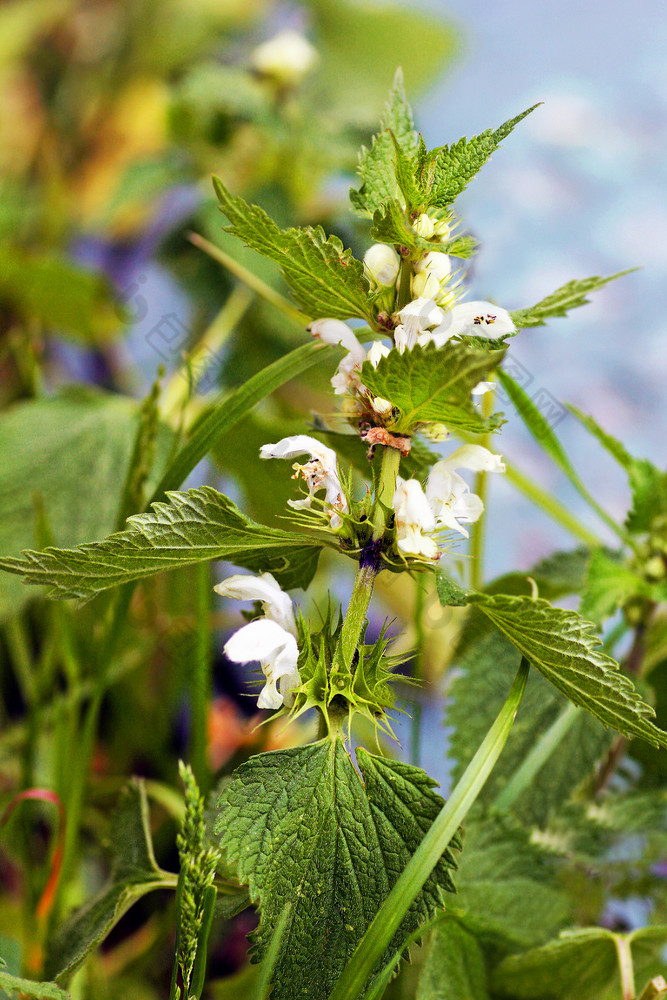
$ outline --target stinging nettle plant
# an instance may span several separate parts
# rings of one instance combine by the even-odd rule
[[[518,332],[564,315],[612,278],[572,281],[532,307],[510,312],[494,303],[468,299],[465,268],[477,247],[454,212],[454,201],[531,108],[494,130],[430,151],[416,131],[398,74],[380,131],[359,157],[360,188],[351,191],[352,204],[373,242],[361,261],[320,228],[279,228],[267,214],[213,181],[230,233],[280,267],[312,338],[227,395],[199,421],[166,470],[145,509],[104,540],[68,549],[49,547],[0,561],[2,568],[49,588],[50,597],[88,599],[117,587],[109,634],[127,611],[134,583],[164,570],[222,559],[252,572],[228,576],[213,588],[224,598],[254,603],[255,613],[223,645],[229,660],[262,668],[258,706],[283,716],[285,725],[314,709],[320,729],[314,743],[253,755],[224,782],[207,817],[191,771],[182,769],[188,810],[180,838],[179,923],[171,997],[200,997],[214,905],[227,917],[251,901],[260,912],[250,955],[259,968],[254,995],[293,1000],[405,997],[634,997],[636,985],[662,997],[655,967],[667,930],[657,925],[626,936],[598,926],[572,932],[571,926],[596,920],[590,908],[582,919],[567,888],[568,870],[604,864],[605,852],[627,830],[642,795],[632,788],[625,799],[608,792],[632,739],[665,748],[667,736],[654,722],[644,665],[652,636],[664,634],[659,605],[667,600],[667,478],[648,461],[634,459],[587,415],[573,413],[628,473],[634,506],[620,528],[597,505],[543,416],[501,364]],[[492,443],[504,420],[491,401],[498,380],[532,434],[620,540],[615,551],[579,529],[584,546],[484,586],[480,563],[486,477],[512,472]],[[449,690],[454,789],[445,803],[422,768],[361,745],[371,736],[391,747],[397,684],[405,685],[387,624],[373,642],[366,634],[376,578],[382,573],[406,574],[420,597],[434,592],[456,621],[455,660],[461,668]],[[329,364],[336,413],[263,445],[256,461],[283,460],[295,483],[285,528],[261,526],[211,486],[177,492],[192,469],[260,400],[292,378]],[[311,614],[286,591],[310,587],[324,548],[356,564],[356,574],[348,606]],[[85,933],[83,912],[57,933],[45,968],[52,978],[65,979],[102,937]],[[173,888],[173,880],[156,868],[145,822],[143,855],[153,874],[136,884]],[[524,483],[526,491],[562,524],[573,520],[554,500]],[[415,978],[393,980],[409,948],[421,941],[430,948],[415,951]],[[581,591],[581,614],[549,602]],[[665,813],[656,804],[645,829],[659,829]],[[474,540],[467,561],[457,551],[472,530]],[[622,668],[611,654],[628,647]],[[615,614],[614,629],[599,630]]]

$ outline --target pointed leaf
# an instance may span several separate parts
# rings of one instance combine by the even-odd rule
[[[434,782],[419,769],[358,751],[358,763],[366,785],[362,784],[340,740],[325,740],[309,746],[263,754],[238,768],[220,799],[218,827],[222,847],[261,910],[261,923],[256,937],[255,960],[265,954],[285,902],[293,901],[275,974],[272,997],[277,1000],[306,995],[312,1000],[326,999],[358,941],[442,806],[442,800],[433,790]],[[441,890],[453,890],[450,871],[455,865],[451,852],[446,851],[411,907],[391,945],[391,953],[424,920],[441,906]]]
[[[248,246],[274,261],[279,265],[295,299],[313,317],[323,316],[344,319],[352,317],[372,319],[372,308],[368,295],[369,289],[362,262],[355,259],[335,235],[327,237],[321,227],[292,228],[282,231],[261,208],[246,203],[242,198],[233,196],[218,178],[214,178],[214,187],[222,208],[232,224],[229,230]]]
[[[479,171],[492,154],[518,123],[536,108],[537,104],[505,123],[496,130],[488,130],[469,140],[464,137],[450,147],[446,146],[437,151],[433,172],[433,186],[430,193],[430,204],[436,207],[445,207],[451,204]]]
[[[638,573],[620,561],[620,554],[607,552],[601,549],[592,553],[582,594],[579,613],[599,625],[627,601],[636,596],[660,599],[662,595]]]
[[[206,486],[183,493],[168,493],[168,503],[155,503],[151,512],[128,518],[128,528],[101,541],[84,544],[74,549],[47,548],[43,551],[26,550],[20,558],[0,559],[0,568],[23,575],[26,582],[51,586],[49,596],[88,600],[101,591],[160,572],[204,561],[223,559],[253,570],[272,572],[285,588],[307,585],[315,571],[321,543],[310,540],[307,536],[264,526],[250,520],[229,499],[212,488]]]
[[[70,995],[51,982],[38,982],[14,976],[0,969],[0,990],[9,997],[34,998],[38,1000],[70,1000]]]
[[[632,273],[637,268],[631,268],[607,277],[594,276],[586,279],[575,279],[567,283],[532,307],[512,312],[512,319],[517,329],[522,329],[544,325],[548,318],[565,316],[569,310],[580,307],[589,303],[587,295],[603,287],[610,282],[622,276]]]
[[[362,368],[362,382],[376,395],[389,400],[401,411],[395,427],[400,432],[408,432],[421,422],[442,422],[449,428],[481,433],[499,425],[498,418],[484,418],[474,406],[471,395],[472,388],[497,366],[504,354],[504,350],[490,350],[461,343],[448,342],[441,348],[417,346],[401,355],[396,349],[380,360],[376,369],[367,361]]]
[[[412,226],[409,215],[397,199],[391,199],[375,211],[371,231],[372,238],[381,243],[402,245],[412,249],[417,248],[422,251],[428,251],[433,249],[433,244],[419,236]]]

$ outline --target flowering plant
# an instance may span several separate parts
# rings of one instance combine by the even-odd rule
[[[299,308],[305,342],[216,403],[175,453],[144,512],[132,515],[121,532],[73,549],[47,547],[0,561],[3,569],[50,588],[53,597],[84,599],[120,587],[109,611],[113,622],[126,614],[134,583],[164,570],[221,560],[249,571],[227,575],[213,588],[222,599],[255,602],[255,613],[222,644],[227,658],[237,664],[258,663],[263,679],[256,706],[279,714],[288,728],[309,711],[318,719],[316,739],[249,757],[222,782],[208,817],[191,771],[183,769],[187,806],[179,842],[178,929],[172,997],[199,997],[204,987],[207,945],[215,911],[227,917],[252,903],[260,913],[252,950],[255,996],[286,1000],[370,1000],[381,997],[633,997],[635,973],[649,983],[642,996],[664,996],[655,965],[667,932],[659,925],[624,935],[594,924],[601,908],[578,903],[570,883],[585,866],[606,873],[610,848],[622,839],[630,812],[646,800],[636,778],[621,797],[611,786],[623,760],[649,759],[641,746],[667,747],[667,734],[654,723],[646,652],[665,636],[660,606],[667,600],[664,473],[632,456],[585,414],[574,413],[628,473],[634,501],[615,551],[575,528],[587,545],[488,584],[481,577],[482,523],[488,475],[511,472],[495,434],[505,421],[492,402],[497,384],[516,405],[521,420],[608,524],[543,416],[503,365],[515,335],[581,305],[611,278],[572,281],[530,308],[510,311],[489,301],[469,300],[465,265],[477,248],[454,213],[453,202],[531,108],[495,130],[430,151],[417,133],[398,76],[379,132],[359,160],[360,187],[350,195],[374,242],[359,259],[320,228],[280,228],[261,208],[248,204],[216,178],[215,188],[231,234],[278,265]],[[263,446],[248,462],[278,458],[292,464],[294,489],[284,513],[291,526],[269,527],[250,519],[231,499],[209,486],[177,490],[199,462],[263,397],[314,367],[330,367],[332,388],[325,416]],[[454,663],[460,668],[449,690],[454,787],[445,803],[418,762],[420,702],[413,700],[413,760],[405,763],[392,748],[396,710],[406,705],[406,660],[418,685],[424,680],[425,602],[434,597],[448,614]],[[47,973],[64,981],[114,924],[106,908],[104,927],[90,908],[75,913],[53,936]],[[409,653],[391,635],[391,625],[369,627],[374,589],[393,573],[416,594]],[[137,843],[135,867],[120,870],[118,885],[174,885],[154,863],[143,788],[135,786],[123,819]],[[347,605],[315,612],[307,595],[325,553],[328,567],[354,564],[355,578]],[[656,798],[637,826],[649,845],[664,816]],[[535,487],[524,487],[556,518],[571,525],[573,518]],[[275,72],[280,48],[257,53],[258,70]],[[416,984],[400,962],[417,941]],[[581,592],[581,614],[549,602]],[[618,612],[618,624],[600,640],[595,629]],[[611,654],[631,639],[622,669]],[[459,553],[473,531],[467,560]],[[305,590],[296,606],[288,591]]]

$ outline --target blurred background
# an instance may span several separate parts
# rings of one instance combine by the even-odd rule
[[[391,5],[335,0],[280,4],[262,0],[5,0],[0,11],[0,553],[48,544],[73,545],[111,533],[123,511],[122,488],[141,402],[159,378],[162,390],[153,484],[183,426],[192,423],[216,396],[307,339],[304,330],[247,286],[224,255],[276,290],[285,289],[274,267],[227,236],[212,196],[210,173],[218,173],[233,192],[261,205],[282,225],[320,223],[363,256],[369,233],[348,211],[358,148],[375,131],[397,65],[403,66],[407,94],[429,147],[501,124],[538,100],[545,103],[513,133],[456,205],[482,249],[470,270],[471,298],[491,298],[510,310],[531,305],[569,279],[642,267],[596,294],[590,306],[517,337],[510,347],[531,392],[546,392],[554,425],[591,489],[612,514],[623,518],[628,501],[624,477],[561,406],[566,400],[591,413],[634,452],[662,463],[667,420],[663,386],[667,247],[667,24],[656,0],[589,2],[459,0]],[[100,733],[93,754],[94,785],[80,825],[94,840],[123,778],[134,772],[171,784],[188,742],[188,671],[192,661],[193,575],[183,571],[139,591],[113,677],[106,679]],[[68,795],[68,768],[94,670],[94,641],[104,602],[61,615],[8,574],[0,574],[0,614],[3,703],[0,742],[0,792],[41,782]],[[329,413],[328,372],[324,371],[262,403],[186,485],[208,482],[228,493],[256,519],[269,524],[282,513],[292,484],[279,463],[258,463],[258,446],[283,434],[306,430],[313,412]],[[497,476],[493,480],[489,504],[487,576],[530,566],[541,556],[578,543]],[[209,716],[209,763],[214,773],[256,748],[301,738],[272,725],[257,731],[246,679],[214,651],[215,699]],[[609,536],[507,408],[508,421],[495,445],[606,540]],[[423,765],[446,785],[447,769],[439,742],[428,738],[442,723],[441,699],[426,699]],[[49,725],[70,727],[69,743],[51,743],[52,728],[30,733],[27,708],[55,704]],[[301,37],[301,56],[289,68],[262,45],[288,31]],[[322,599],[328,586],[343,600],[349,577],[330,561],[313,598]],[[216,598],[211,612],[218,639],[239,622],[238,609]],[[396,616],[413,597],[389,585],[382,594],[386,613]],[[436,630],[430,648],[435,679],[444,656]],[[15,916],[11,902],[0,911],[0,934],[8,935]],[[215,959],[219,973],[238,965],[239,955],[221,952]],[[58,715],[62,691],[74,694],[74,714]],[[211,242],[221,255],[192,243],[191,232]],[[243,928],[227,949],[245,949]],[[77,892],[84,899],[91,889],[84,877]]]

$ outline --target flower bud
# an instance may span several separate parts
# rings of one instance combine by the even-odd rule
[[[433,251],[415,265],[415,273],[411,282],[411,291],[414,298],[422,297],[438,301],[441,295],[441,287],[451,274],[451,262],[447,254]]]
[[[364,257],[365,270],[372,286],[387,287],[394,285],[398,275],[400,264],[400,259],[394,250],[390,246],[383,244],[375,244],[369,248]]]
[[[413,222],[413,228],[417,235],[425,239],[430,239],[434,234],[435,229],[433,221],[427,214],[423,213]]]
[[[434,235],[442,242],[446,241],[450,238],[451,228],[449,222],[443,219],[444,220],[438,220],[434,222]]]
[[[273,78],[280,85],[286,87],[296,86],[313,67],[319,58],[317,51],[304,36],[297,32],[288,30],[280,33],[257,47],[252,53],[250,58],[251,66],[262,75]]]

